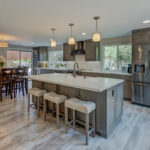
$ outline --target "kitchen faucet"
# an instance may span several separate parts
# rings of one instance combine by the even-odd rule
[[[79,65],[77,61],[76,63],[75,61],[74,66],[73,76],[76,77],[76,67],[79,68]]]

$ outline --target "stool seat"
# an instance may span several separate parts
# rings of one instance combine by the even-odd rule
[[[48,92],[46,90],[42,90],[38,88],[32,88],[28,90],[28,94],[31,94],[38,97],[42,96],[46,93]]]
[[[95,110],[96,106],[94,105],[96,104],[90,101],[83,101],[77,98],[71,98],[65,101],[65,107],[67,107],[74,110],[87,114],[88,114],[94,110]]]
[[[54,92],[52,92],[44,94],[44,99],[48,100],[54,103],[59,104],[65,102],[65,100],[68,98],[64,95],[59,95]]]

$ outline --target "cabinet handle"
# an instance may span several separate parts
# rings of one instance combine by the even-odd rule
[[[114,97],[114,90],[112,90],[112,97]]]

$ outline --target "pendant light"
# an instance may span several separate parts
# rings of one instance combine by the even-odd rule
[[[50,42],[50,46],[52,47],[56,47],[57,43],[56,45],[56,40],[54,40],[54,33],[56,29],[54,28],[51,29],[51,30],[53,34],[53,37],[51,41]]]
[[[7,47],[8,47],[8,43],[6,42],[0,42],[0,47],[4,48]]]
[[[93,18],[96,22],[96,32],[92,34],[92,40],[93,42],[97,42],[101,41],[101,36],[99,32],[98,31],[98,20],[101,18],[98,16],[96,16]]]
[[[72,28],[74,25],[75,24],[71,23],[69,25],[71,28],[71,35],[68,39],[68,44],[71,45],[75,45],[75,39],[72,35]]]

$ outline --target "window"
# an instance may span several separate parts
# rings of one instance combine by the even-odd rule
[[[31,73],[31,66],[32,62],[31,64],[32,56],[32,52],[28,51],[23,51],[11,50],[7,50],[7,67],[13,67],[24,66],[29,67],[28,72],[29,76]]]
[[[131,45],[114,45],[112,46],[104,46],[103,49],[103,70],[117,70],[121,71],[122,66],[128,66],[126,65],[131,64],[132,58],[132,49]]]
[[[19,51],[15,51],[7,50],[7,66],[10,67],[18,67],[20,64],[20,52]]]
[[[49,51],[49,62],[63,61],[63,50],[52,50],[54,51]]]

